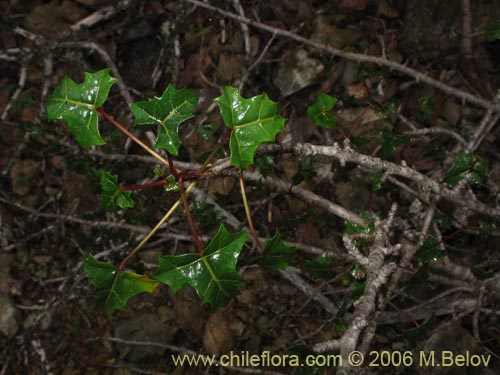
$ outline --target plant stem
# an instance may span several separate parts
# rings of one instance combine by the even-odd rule
[[[122,186],[118,189],[121,191],[128,191],[139,190],[152,187],[162,186],[168,183],[167,178],[163,178],[163,179],[153,182],[145,184],[140,185]]]
[[[204,251],[204,247],[200,240],[200,236],[195,223],[194,219],[190,210],[183,184],[183,180],[181,176],[178,181],[180,188],[180,195],[187,217],[189,226],[192,234],[200,256],[203,256]]]
[[[181,204],[181,199],[178,199],[164,216],[156,225],[127,256],[120,264],[118,268],[119,270],[123,270],[126,265],[136,254],[144,245],[172,215],[175,211]],[[189,185],[185,191],[185,194],[189,193],[195,186],[197,184],[194,182]]]
[[[188,204],[186,195],[196,186],[196,182],[191,183],[185,190],[182,181],[184,171],[177,175],[179,178],[178,182],[181,188],[180,197],[157,224],[126,257],[120,264],[118,268],[122,271],[126,265],[139,251],[150,238],[155,234],[162,224],[166,222],[180,205],[182,203],[186,211],[190,228],[200,255],[201,257],[203,255],[204,247],[201,242],[197,229]],[[205,170],[212,159],[221,148],[228,133],[226,132],[219,140],[217,145],[197,172],[201,173]],[[128,136],[135,140],[135,136],[131,135],[122,125],[117,122],[107,113],[98,109],[105,117]],[[158,155],[163,163],[169,166],[172,174],[173,172],[177,173],[177,169],[173,165],[169,153],[170,162]],[[164,182],[165,179],[153,183],[142,185],[157,186],[155,184],[161,185],[160,182]],[[146,150],[149,150],[148,146],[144,145]],[[152,155],[156,157],[153,153]]]
[[[247,200],[245,187],[243,175],[243,172],[240,170],[239,176],[240,186],[241,193],[245,210],[248,223],[251,233],[254,238],[257,245],[261,251],[264,251],[264,247],[257,234],[254,227],[253,223],[249,206]]]
[[[178,183],[178,178],[179,178],[177,169],[175,167],[173,163],[172,157],[170,153],[167,152],[167,158],[170,172],[175,178]]]
[[[97,108],[96,111],[100,113],[119,130],[130,138],[140,146],[147,152],[158,160],[165,165],[169,165],[168,161],[139,139],[134,135],[130,132],[110,115],[105,111],[101,108]]]

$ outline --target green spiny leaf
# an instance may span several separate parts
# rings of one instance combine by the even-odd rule
[[[495,39],[500,39],[500,20],[497,20],[488,25],[486,32],[486,38],[494,40]]]
[[[88,275],[90,283],[95,287],[94,296],[100,301],[104,303],[106,313],[111,314],[116,310],[124,310],[125,306],[129,299],[138,294],[145,292],[152,293],[160,283],[145,276],[130,272],[123,272],[110,263],[97,261],[90,255],[83,263],[84,270]]]
[[[384,184],[384,182],[382,179],[384,173],[380,171],[377,172],[369,173],[365,176],[365,181],[369,184],[371,185],[371,190],[374,192],[381,190]]]
[[[203,303],[211,303],[215,309],[225,306],[233,296],[237,294],[240,286],[245,284],[236,271],[236,264],[240,253],[247,237],[247,233],[241,232],[230,234],[222,224],[218,232],[205,248],[203,257],[198,254],[190,253],[177,256],[160,256],[159,261],[159,268],[152,278],[169,285],[175,293],[184,286],[189,285],[194,288]]]
[[[368,211],[363,211],[360,215],[362,218],[366,220],[369,224],[369,225],[365,227],[358,224],[353,223],[350,221],[346,219],[345,222],[345,233],[348,234],[354,234],[363,233],[367,234],[374,233],[375,229],[374,220],[373,218]]]
[[[161,98],[155,97],[149,101],[133,103],[131,109],[134,115],[136,125],[142,125],[151,124],[160,126],[155,148],[162,148],[174,155],[178,155],[179,147],[179,125],[186,120],[194,116],[192,112],[198,103],[199,96],[186,88],[176,90],[170,83]]]
[[[437,248],[437,244],[440,242],[434,236],[430,235],[425,238],[423,245],[418,248],[416,254],[415,252],[415,257],[424,263],[428,263],[432,261],[436,261],[444,257],[445,253]]]
[[[243,169],[254,163],[253,162],[254,153],[261,143],[266,142],[274,142],[276,134],[284,129],[285,122],[285,118],[278,114],[278,107],[276,103],[270,100],[266,94],[262,94],[249,99],[242,98],[237,89],[233,87],[226,86],[223,90],[223,95],[213,100],[219,105],[222,117],[225,123],[232,131],[230,141],[230,149],[231,153],[230,160],[231,165]]]
[[[417,119],[423,123],[427,123],[434,113],[434,105],[435,101],[433,97],[429,96],[427,96],[419,98],[418,102],[420,107],[420,111],[417,114]]]
[[[455,163],[450,170],[446,172],[443,179],[451,187],[456,186],[465,176],[468,172],[472,172],[472,179],[470,183],[473,185],[477,185],[486,178],[488,170],[486,163],[480,156],[463,152],[459,152]]]
[[[402,146],[407,146],[410,142],[410,137],[407,135],[397,135],[392,132],[389,128],[385,127],[381,129],[382,139],[382,150],[385,157],[389,156],[395,152],[397,147]]]
[[[328,279],[334,276],[335,274],[331,268],[333,262],[333,258],[326,253],[324,253],[315,259],[311,260],[306,260],[304,265],[310,276],[314,279]]]
[[[278,269],[284,269],[288,266],[295,256],[296,248],[285,244],[284,243],[281,238],[281,234],[277,231],[274,237],[270,239],[265,241],[265,246],[262,258],[257,262],[263,265],[272,267]]]
[[[294,175],[292,179],[292,184],[297,185],[303,181],[304,181],[308,180],[317,175],[317,173],[313,166],[311,162],[311,158],[307,156],[304,157],[299,159],[299,168],[298,172]]]
[[[116,212],[118,207],[123,208],[133,208],[135,203],[132,198],[130,191],[121,191],[117,180],[117,176],[105,171],[101,171],[101,178],[100,182],[102,187],[102,193],[101,204],[104,209],[110,212]]]
[[[180,187],[179,183],[178,183],[173,175],[169,175],[167,178],[167,184],[163,185],[165,191],[172,192],[178,192],[181,190]]]
[[[313,124],[325,127],[326,128],[336,128],[336,117],[330,113],[337,101],[335,97],[322,93],[317,96],[315,103],[309,107],[307,113]]]
[[[106,100],[112,85],[118,80],[109,75],[109,69],[104,69],[94,73],[85,73],[84,83],[78,84],[69,78],[65,76],[62,82],[54,91],[52,95],[45,103],[49,120],[64,120],[68,125],[69,130],[74,134],[78,143],[85,149],[95,145],[102,145],[106,143],[99,133],[97,108],[101,107]]]

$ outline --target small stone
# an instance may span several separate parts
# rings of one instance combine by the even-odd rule
[[[19,329],[19,325],[18,320],[19,316],[19,312],[14,305],[10,298],[4,295],[0,295],[0,332],[8,338],[11,338],[15,336]]]
[[[63,170],[65,166],[65,161],[64,156],[60,155],[56,155],[52,157],[52,164],[54,168],[59,170]]]
[[[171,337],[170,333],[166,326],[162,323],[156,315],[152,314],[145,314],[136,318],[129,320],[119,322],[115,329],[116,337],[125,340],[154,342],[162,344],[166,344],[170,341]],[[165,349],[158,346],[141,346],[129,345],[122,343],[116,343],[116,348],[121,358],[127,357],[133,362],[141,361],[150,358],[156,358],[163,355]]]
[[[324,67],[319,60],[308,57],[307,51],[299,48],[291,58],[289,63],[280,65],[280,67],[276,76],[273,80],[273,82],[280,91],[283,97],[288,96],[310,85],[315,83],[319,75],[324,69]]]
[[[38,177],[41,171],[41,163],[33,160],[16,160],[13,165],[10,172],[10,177],[12,189],[15,194],[22,196],[28,194],[38,181]]]
[[[399,17],[399,12],[394,7],[389,4],[387,0],[381,0],[378,5],[377,15],[388,18],[394,18]]]
[[[239,302],[246,304],[251,304],[255,303],[256,299],[256,297],[255,295],[252,291],[248,289],[243,289],[240,294],[236,297]]]
[[[457,125],[461,117],[461,109],[462,107],[453,99],[447,99],[444,104],[443,110],[443,116],[447,122],[453,125]]]

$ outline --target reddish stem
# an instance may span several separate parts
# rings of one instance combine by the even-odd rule
[[[172,157],[170,153],[167,153],[167,158],[170,171],[170,172],[175,178],[178,183],[179,181],[179,175],[177,170],[173,163],[173,161]]]
[[[193,217],[189,207],[183,184],[183,179],[180,175],[178,182],[180,189],[180,194],[183,205],[186,212],[187,217],[190,229],[192,234],[200,256],[203,256],[204,251],[204,247],[201,242],[199,233],[197,229],[196,224]]]
[[[354,131],[360,123],[362,119],[366,113],[368,111],[369,107],[366,107],[363,111],[358,117],[351,128],[351,129],[347,138],[349,138],[350,139]]]
[[[139,190],[148,188],[153,187],[162,186],[168,183],[167,178],[166,178],[161,179],[161,180],[150,183],[138,185],[124,186],[122,186],[118,189],[121,191],[128,191]]]

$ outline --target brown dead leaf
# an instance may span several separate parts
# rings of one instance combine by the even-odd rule
[[[182,329],[188,329],[193,331],[198,334],[201,334],[203,327],[204,315],[204,311],[200,301],[194,290],[189,287],[184,287],[175,294],[171,293],[174,305],[175,318],[178,325]]]
[[[217,77],[222,84],[230,84],[243,75],[245,64],[245,57],[242,55],[231,54],[227,53],[220,54],[217,70]]]
[[[22,196],[27,194],[34,187],[38,180],[41,170],[41,163],[37,161],[33,160],[16,160],[14,163],[10,172],[10,176],[11,184],[13,192],[17,194]]]
[[[230,327],[231,322],[224,309],[221,309],[210,315],[206,323],[203,336],[203,344],[208,353],[216,356],[227,353],[234,347],[235,337],[234,339],[234,334]]]
[[[366,8],[368,4],[368,0],[341,0],[340,4],[339,5],[339,9],[343,10],[354,11],[362,11]]]

